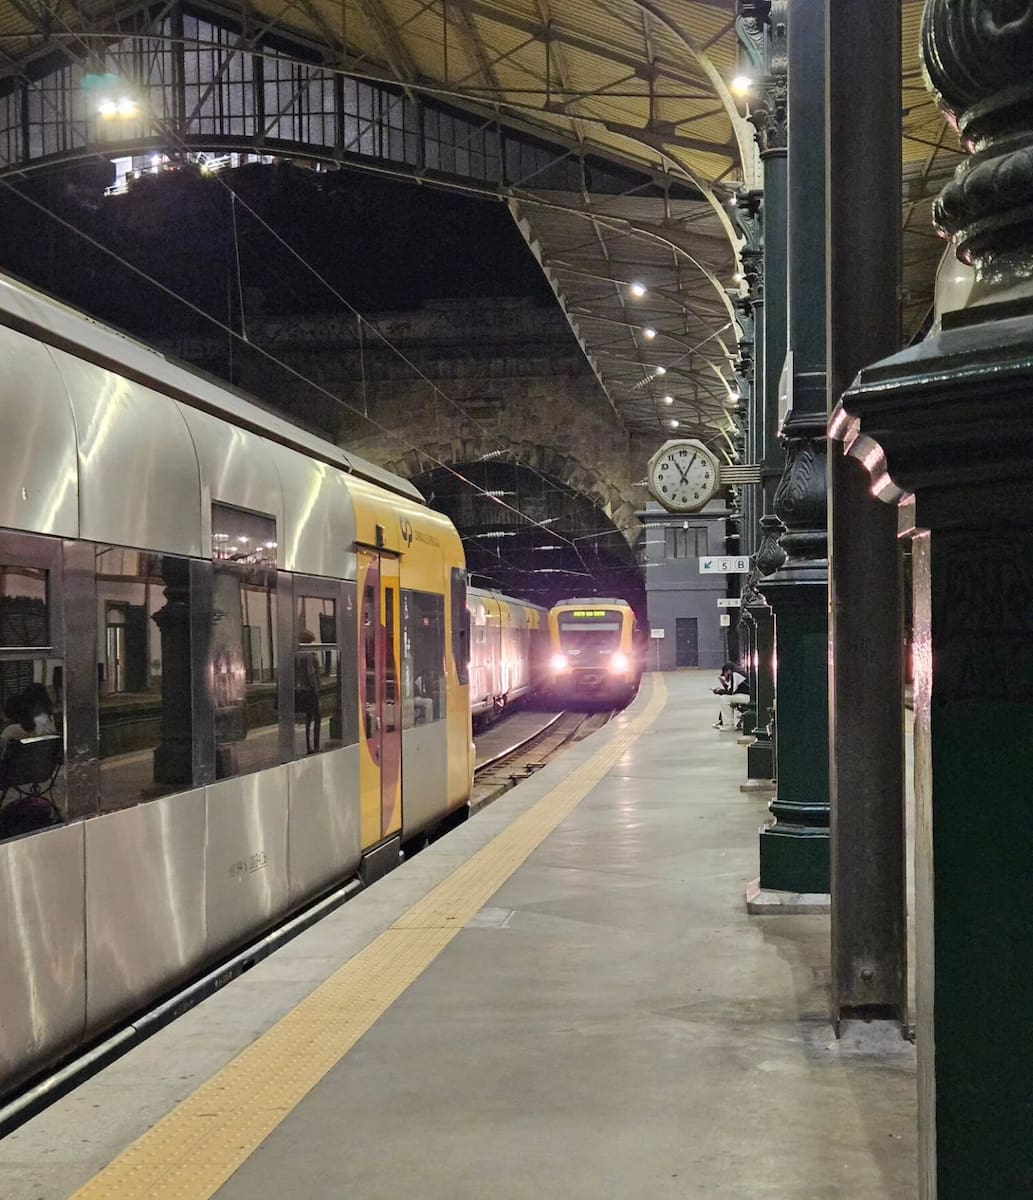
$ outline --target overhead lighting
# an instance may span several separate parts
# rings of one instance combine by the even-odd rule
[[[730,89],[733,94],[739,96],[745,96],[750,92],[754,85],[754,81],[747,75],[739,75],[734,77],[730,84]]]
[[[741,398],[741,394],[737,391],[732,390],[728,394],[728,398],[730,402],[734,403],[738,403]]]
[[[635,281],[630,284],[629,289],[631,295],[639,300],[647,294],[647,289],[645,285],[639,281]]]
[[[733,276],[733,282],[740,284],[743,282],[744,278],[743,274],[740,272],[736,272]]]
[[[649,327],[643,327],[642,332],[645,339],[651,341],[656,337],[657,332],[655,328]]]
[[[667,371],[665,367],[661,366],[657,366],[655,369],[655,375],[662,377],[666,375]]]
[[[670,428],[678,428],[680,423],[678,419],[672,418],[669,422]]]
[[[672,405],[674,400],[673,396],[669,395],[663,395],[663,403],[666,405]]]

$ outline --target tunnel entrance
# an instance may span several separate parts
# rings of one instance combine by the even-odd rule
[[[572,596],[605,595],[627,599],[642,617],[645,612],[644,578],[634,550],[611,520],[593,500],[557,480],[518,463],[490,459],[439,467],[411,478],[432,507],[450,517],[462,537],[472,584],[496,590],[548,607]]]

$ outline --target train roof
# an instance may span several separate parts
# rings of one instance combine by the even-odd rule
[[[223,382],[169,358],[144,343],[44,293],[9,274],[0,272],[0,322],[41,342],[60,349],[215,416],[424,505],[424,497],[410,482],[280,417],[261,405],[256,399]]]
[[[556,609],[575,607],[615,607],[632,608],[627,600],[620,598],[588,597],[586,598],[574,598],[559,602],[552,607]]]

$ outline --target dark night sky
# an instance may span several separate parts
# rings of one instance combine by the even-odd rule
[[[189,170],[142,178],[126,196],[104,198],[83,167],[31,179],[16,186],[224,322],[229,312],[239,320],[230,186],[362,313],[414,308],[426,299],[529,295],[543,304],[555,304],[550,288],[503,205],[354,172],[317,173],[283,164],[250,166],[210,179]],[[140,336],[207,324],[5,189],[0,189],[0,267]],[[238,245],[247,307],[270,313],[327,312],[342,308],[341,303],[238,203]]]

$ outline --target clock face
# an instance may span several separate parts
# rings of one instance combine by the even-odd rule
[[[712,498],[719,485],[715,460],[703,446],[691,441],[669,443],[654,457],[650,477],[651,488],[655,497],[667,508],[674,511],[695,511],[701,508]]]

